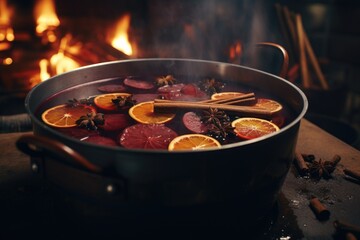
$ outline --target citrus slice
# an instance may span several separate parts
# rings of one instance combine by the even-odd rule
[[[112,100],[117,98],[120,97],[128,97],[132,95],[128,93],[109,93],[107,94],[103,94],[99,95],[94,98],[94,102],[96,106],[104,110],[106,110],[113,111],[117,109],[116,105],[114,104]]]
[[[94,108],[89,106],[80,104],[76,106],[70,106],[66,104],[61,104],[63,105],[58,105],[48,109],[44,112],[42,114],[42,120],[47,124],[54,127],[65,128],[69,127],[73,127],[77,125],[76,122],[81,116],[84,116],[91,112],[97,113],[96,112]]]
[[[220,147],[221,145],[217,140],[211,137],[201,134],[187,134],[176,137],[170,143],[168,147],[168,150],[172,151],[177,150],[197,150],[216,147]]]
[[[177,135],[177,133],[163,124],[141,124],[139,123],[126,128],[121,135],[119,141],[120,145],[126,148],[131,149],[167,149],[169,144]]]
[[[172,113],[155,113],[154,110],[153,101],[149,101],[147,102],[143,102],[135,105],[129,109],[129,115],[135,120],[140,123],[147,124],[159,124],[168,122],[174,118],[176,114]]]
[[[276,101],[271,99],[263,98],[259,98],[254,106],[264,108],[272,112],[273,113],[278,112],[282,109],[282,105]]]
[[[244,93],[238,92],[222,92],[218,93],[215,93],[211,95],[211,99],[214,100],[222,99],[227,98],[235,97],[239,96],[244,95]]]
[[[234,130],[237,135],[241,138],[246,139],[252,139],[260,137],[274,132],[279,131],[279,127],[270,121],[258,118],[254,118],[248,117],[250,118],[240,118],[233,121],[231,125],[235,128]]]

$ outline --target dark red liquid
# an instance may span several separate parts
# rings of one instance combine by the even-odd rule
[[[106,79],[85,84],[69,89],[67,89],[51,97],[40,106],[37,112],[38,117],[41,118],[41,114],[47,109],[56,105],[63,104],[74,98],[81,101],[86,100],[87,104],[93,106],[98,113],[103,113],[105,120],[104,125],[91,130],[79,127],[63,128],[53,128],[64,134],[75,138],[79,140],[106,145],[122,147],[120,141],[120,137],[125,129],[138,123],[128,115],[128,111],[129,107],[120,108],[114,111],[105,110],[97,107],[93,102],[94,96],[115,92],[124,92],[132,94],[132,99],[137,103],[154,100],[154,98],[187,101],[197,101],[211,98],[211,92],[204,88],[202,84],[205,79],[197,79],[180,76],[175,76],[176,81],[173,85],[167,86],[158,86],[156,80],[158,76],[152,77],[130,77],[131,81],[123,81],[127,78]],[[283,105],[283,109],[269,120],[276,124],[281,128],[286,125],[294,119],[294,115],[285,103],[273,96],[269,96],[265,93],[237,83],[226,82],[226,80],[215,80],[223,84],[220,92],[238,92],[247,93],[254,92],[257,98],[267,98],[275,100]],[[178,135],[193,133],[184,123],[183,117],[185,113],[192,111],[200,115],[202,110],[193,110],[178,110],[174,119],[164,124],[167,127],[172,130]],[[212,136],[218,140],[222,145],[232,143],[245,141],[234,134],[227,134],[226,137],[221,136],[217,136],[212,133],[204,132],[203,134]],[[231,122],[240,116],[227,113]]]

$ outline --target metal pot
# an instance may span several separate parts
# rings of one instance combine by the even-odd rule
[[[239,65],[209,61],[185,59],[135,59],[102,63],[84,67],[56,76],[36,86],[27,96],[25,105],[33,123],[34,135],[24,135],[17,142],[18,148],[31,156],[33,170],[42,173],[50,181],[67,190],[73,191],[105,203],[120,206],[121,211],[158,208],[157,213],[177,209],[210,209],[213,216],[215,211],[236,217],[245,217],[257,218],[273,207],[293,159],[300,122],[307,109],[307,99],[301,90],[289,82],[277,76]],[[278,132],[256,139],[227,145],[215,150],[172,152],[161,150],[132,150],[115,147],[108,147],[82,142],[64,135],[44,124],[35,114],[40,105],[46,100],[68,88],[77,88],[66,97],[80,99],[95,94],[87,87],[89,82],[130,75],[150,75],[187,75],[202,77],[210,76],[228,81],[238,82],[277,97],[284,103],[288,105],[295,114],[295,118]]]

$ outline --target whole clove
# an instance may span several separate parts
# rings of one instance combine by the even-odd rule
[[[310,206],[313,211],[318,219],[322,221],[324,220],[328,220],[330,216],[330,211],[322,204],[318,198],[313,196],[310,200]]]

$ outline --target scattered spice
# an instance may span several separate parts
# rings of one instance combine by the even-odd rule
[[[208,132],[209,135],[221,141],[224,141],[229,134],[234,134],[234,127],[231,126],[230,117],[223,111],[219,110],[216,108],[211,108],[208,110],[203,111],[201,117],[201,121],[207,126]]]
[[[169,85],[173,85],[176,81],[176,79],[171,75],[166,75],[168,76],[164,76],[156,78],[156,85],[160,87],[161,86]]]
[[[331,174],[335,171],[337,164],[341,161],[341,157],[339,155],[335,154],[332,158],[331,160],[327,160],[325,161],[321,159],[317,160],[314,154],[304,154],[300,153],[297,151],[295,151],[295,162],[299,171],[302,176],[309,176],[314,179],[322,179],[320,178],[328,179],[333,178]]]
[[[350,177],[360,182],[360,172],[355,171],[347,168],[346,167],[343,171],[345,175]]]
[[[295,158],[296,164],[301,175],[307,175],[309,173],[309,169],[304,157],[305,156],[297,151],[295,151]]]
[[[220,92],[224,88],[225,84],[222,82],[218,81],[213,78],[208,78],[201,81],[200,81],[198,85],[199,85],[200,89],[207,93],[207,94],[211,96],[212,94]]]
[[[104,114],[100,113],[97,113],[91,112],[84,116],[81,116],[76,122],[77,126],[89,129],[90,130],[96,130],[98,126],[99,125],[103,125],[105,121],[104,118]]]
[[[317,197],[313,196],[310,200],[310,204],[309,204],[311,208],[315,214],[318,219],[322,221],[324,220],[328,220],[330,216],[330,212],[320,201]]]
[[[68,100],[66,104],[68,106],[72,107],[76,107],[80,105],[90,105],[91,103],[89,99],[81,99],[79,100],[75,98]]]
[[[354,225],[343,221],[337,220],[336,219],[333,223],[334,226],[338,232],[345,233],[351,233],[357,237],[359,237],[360,235],[360,226]]]
[[[117,96],[117,97],[111,100],[114,105],[118,108],[129,107],[134,106],[136,102],[134,101],[136,100],[132,99],[132,96]]]
[[[321,159],[319,159],[319,161],[314,160],[313,162],[309,164],[309,172],[311,177],[319,179],[322,178],[326,179],[330,179],[332,176],[331,177],[332,171],[333,173],[336,168],[336,165],[337,163],[330,161],[324,161]]]

